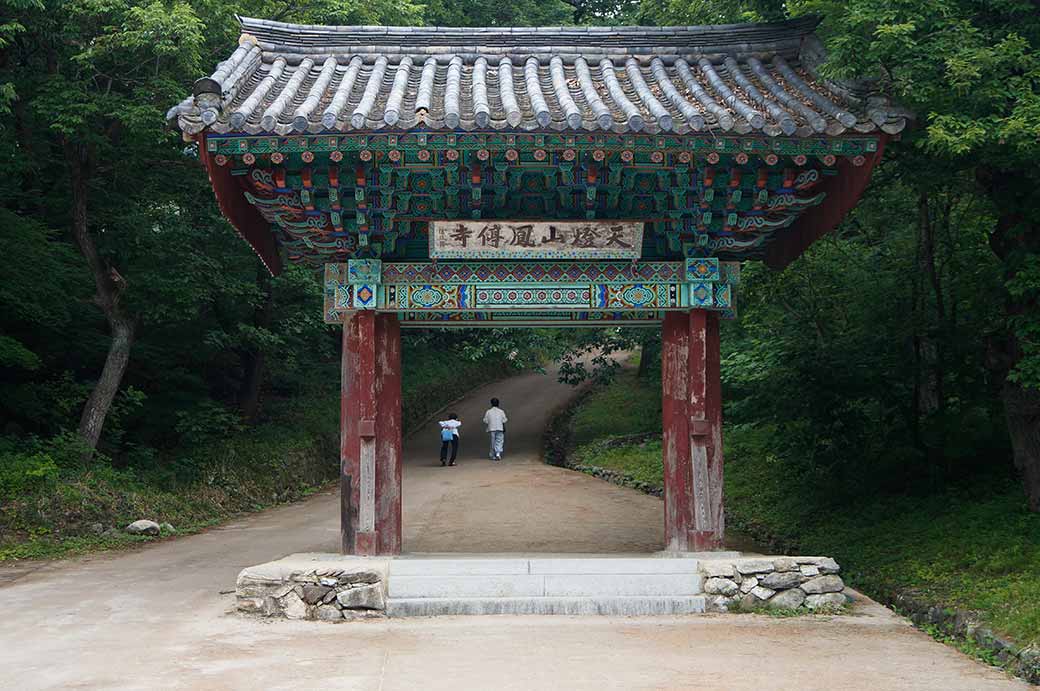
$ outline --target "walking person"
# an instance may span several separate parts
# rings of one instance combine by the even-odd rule
[[[448,420],[440,421],[441,436],[440,462],[442,467],[446,465],[455,466],[459,443],[459,428],[461,424],[456,413],[450,413]],[[449,446],[451,451],[450,461],[448,461],[448,454]]]
[[[493,461],[500,461],[504,450],[505,428],[505,424],[508,420],[506,414],[499,406],[499,400],[493,397],[490,402],[492,406],[486,412],[483,418],[485,424],[490,435],[490,459]]]

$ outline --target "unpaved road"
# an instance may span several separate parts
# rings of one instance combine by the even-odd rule
[[[829,689],[928,689],[945,690],[1024,689],[1029,687],[931,640],[879,605],[865,600],[847,617],[780,619],[747,615],[640,618],[586,617],[458,617],[330,624],[252,619],[232,614],[234,577],[241,568],[296,552],[334,550],[338,541],[337,496],[326,492],[307,501],[250,516],[199,535],[158,543],[129,553],[44,564],[0,567],[0,689],[480,689]],[[405,544],[408,551],[515,552],[647,552],[661,548],[662,510],[660,500],[537,462],[541,430],[550,412],[572,393],[549,377],[529,373],[480,390],[456,407],[464,424],[459,466],[440,468],[435,430],[425,429],[407,444],[404,480]],[[494,465],[484,459],[487,441],[479,421],[490,395],[498,395],[510,416],[505,462]]]

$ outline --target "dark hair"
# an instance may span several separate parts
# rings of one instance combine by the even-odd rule
[[[490,402],[493,407],[498,407],[499,405],[499,399],[497,398],[492,398]]]
[[[455,413],[450,413],[449,415],[449,419],[456,420],[458,419],[458,415]]]

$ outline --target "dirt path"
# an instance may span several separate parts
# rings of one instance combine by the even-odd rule
[[[777,619],[747,615],[655,618],[489,617],[373,621],[339,625],[253,619],[231,614],[233,581],[240,568],[300,551],[333,551],[338,541],[337,496],[327,492],[304,502],[250,516],[200,535],[157,544],[129,553],[0,570],[0,689],[82,688],[127,689],[575,689],[917,689],[968,690],[1028,688],[935,642],[880,606],[866,601],[853,616],[827,620]],[[540,431],[550,412],[572,393],[549,377],[527,374],[480,390],[457,407],[464,422],[460,466],[442,469],[436,461],[437,439],[433,429],[419,433],[406,447],[404,499],[406,548],[411,551],[652,551],[662,544],[660,500],[537,462]],[[490,395],[498,395],[511,418],[505,462],[493,465],[483,459],[486,436],[478,422]]]
[[[404,546],[410,552],[652,552],[663,548],[663,511],[660,499],[620,488],[582,474],[547,466],[541,462],[542,433],[552,413],[575,394],[572,387],[557,382],[554,375],[528,374],[480,388],[453,409],[462,420],[458,465],[442,468],[438,461],[439,439],[435,422],[428,425],[411,438],[405,448],[404,491]],[[481,420],[492,396],[498,397],[509,418],[504,460],[496,464],[488,460],[489,442]]]

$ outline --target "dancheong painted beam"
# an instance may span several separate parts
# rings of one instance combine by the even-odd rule
[[[545,314],[547,322],[579,325],[583,322],[641,321],[638,317],[620,316],[629,313],[644,313],[643,322],[655,322],[663,311],[705,309],[731,314],[734,308],[734,285],[739,281],[739,264],[710,258],[698,258],[679,263],[610,262],[499,264],[494,263],[384,264],[377,260],[353,260],[345,264],[327,264],[325,276],[325,319],[331,323],[342,322],[356,311],[400,312],[407,323],[430,325],[454,321],[508,323],[537,325],[543,322],[539,315]]]

